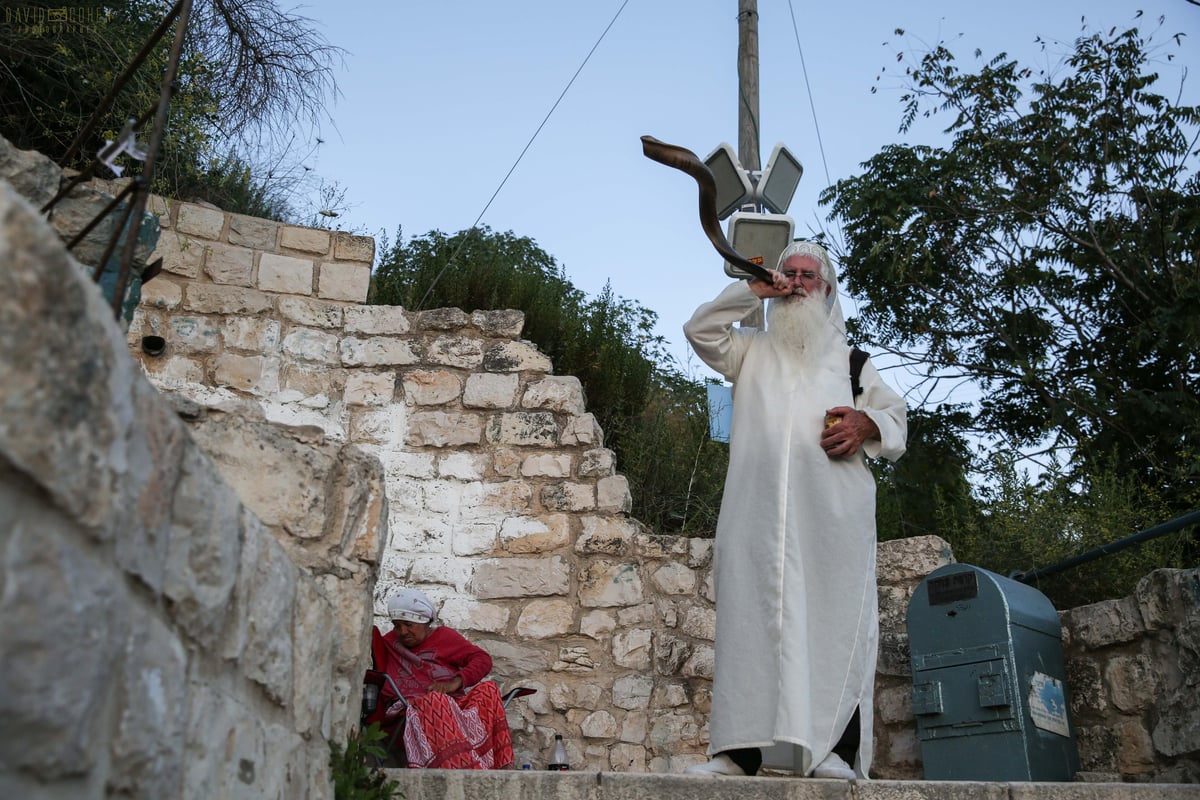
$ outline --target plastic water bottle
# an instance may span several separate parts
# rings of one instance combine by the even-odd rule
[[[548,760],[548,769],[554,771],[566,771],[569,769],[566,750],[563,742],[563,738],[561,734],[555,734],[555,742]]]

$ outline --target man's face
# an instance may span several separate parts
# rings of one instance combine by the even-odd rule
[[[822,273],[821,264],[814,256],[798,254],[788,257],[781,265],[781,272],[791,283],[793,294],[788,300],[790,302],[801,297],[818,296],[823,297],[828,296],[832,288],[823,277]],[[820,289],[824,287],[822,294]]]

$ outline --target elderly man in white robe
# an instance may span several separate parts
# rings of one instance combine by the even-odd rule
[[[715,540],[716,621],[715,668],[710,725],[710,761],[686,770],[711,775],[754,775],[763,764],[817,777],[850,779],[868,776],[872,755],[873,685],[878,646],[876,578],[875,484],[864,457],[897,459],[906,449],[906,408],[903,400],[867,361],[860,375],[861,394],[853,397],[847,341],[833,267],[825,250],[813,242],[795,242],[782,253],[771,280],[738,281],[698,309],[683,329],[699,358],[734,383],[729,466]],[[754,313],[768,300],[767,330],[734,326]]]

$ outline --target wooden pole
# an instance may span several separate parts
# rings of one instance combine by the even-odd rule
[[[750,172],[761,171],[759,131],[759,68],[757,0],[739,0],[738,24],[739,28],[738,67],[739,84],[738,145],[738,157],[742,167]]]

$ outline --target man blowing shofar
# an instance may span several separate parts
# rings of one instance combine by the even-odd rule
[[[861,368],[861,394],[852,397],[848,347],[833,266],[824,248],[810,242],[795,242],[782,253],[771,280],[738,281],[696,311],[683,329],[699,358],[735,384],[729,465],[715,542],[717,616],[709,762],[689,768],[686,772],[721,775],[755,775],[763,761],[762,748],[769,747],[803,774],[827,778],[867,777],[872,755],[873,687],[878,641],[876,580],[875,485],[864,456],[898,459],[906,449],[906,404],[868,362]],[[734,327],[759,307],[760,300],[769,300],[767,331]]]

